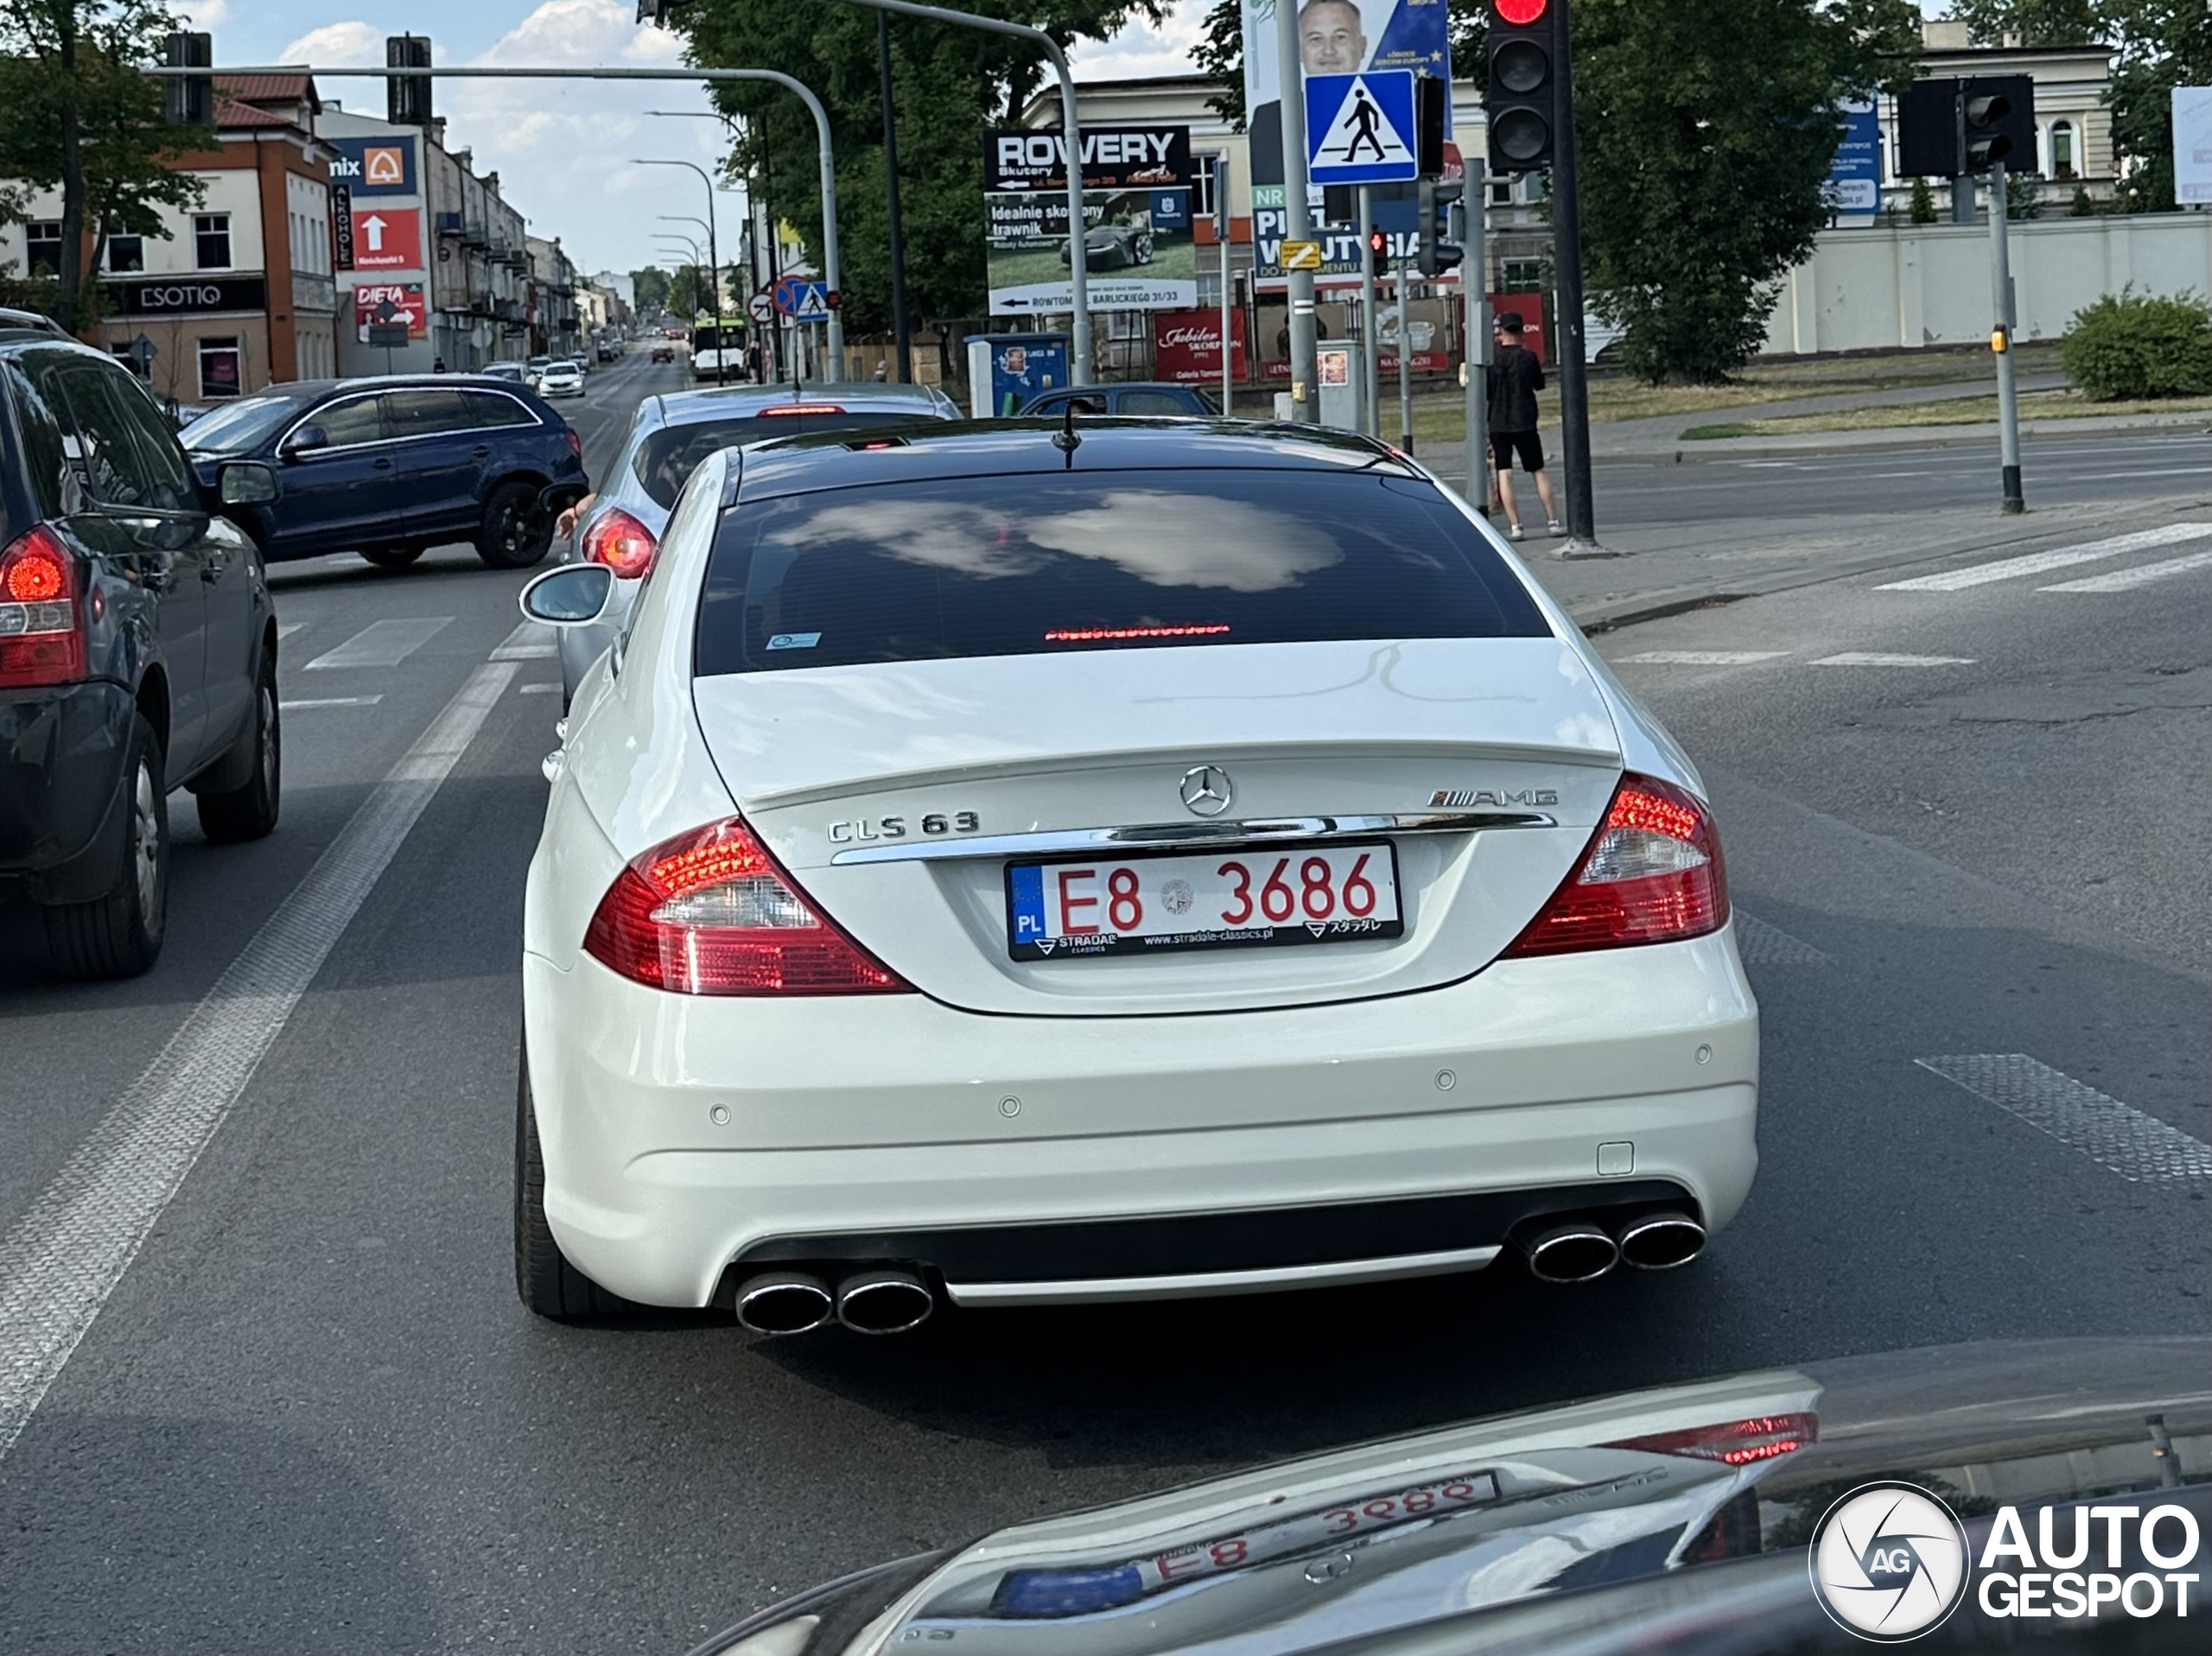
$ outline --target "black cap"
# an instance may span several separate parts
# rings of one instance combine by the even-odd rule
[[[1524,329],[1524,320],[1521,314],[1515,311],[1508,311],[1499,314],[1496,320],[1496,327],[1501,331],[1517,333]]]

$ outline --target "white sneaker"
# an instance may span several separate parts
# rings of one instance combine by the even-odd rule
[[[1563,536],[1567,531],[1561,522],[1556,519],[1552,519],[1548,521],[1548,534],[1554,537]]]
[[[1510,538],[1517,542],[1525,539],[1525,532],[1522,524],[1516,523],[1510,525]]]

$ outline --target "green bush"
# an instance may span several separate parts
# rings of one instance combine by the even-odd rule
[[[2071,381],[2094,400],[2106,401],[2212,394],[2212,306],[2190,291],[2169,298],[2137,294],[2131,288],[2103,298],[2076,314],[2062,345],[2063,366]]]

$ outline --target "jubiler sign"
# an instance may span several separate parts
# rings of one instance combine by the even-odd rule
[[[1179,309],[1197,303],[1197,263],[1191,227],[1192,162],[1187,128],[1147,124],[1086,127],[1079,136],[1089,307],[1095,310]],[[1066,314],[1073,309],[1065,135],[1055,130],[1008,128],[986,135],[984,154],[989,307],[993,314]]]

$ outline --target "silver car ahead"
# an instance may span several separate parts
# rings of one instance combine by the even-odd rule
[[[944,392],[927,386],[873,383],[805,385],[733,385],[648,397],[640,403],[622,450],[579,523],[566,561],[606,562],[617,574],[613,595],[600,622],[559,631],[565,710],[584,674],[620,634],[683,485],[706,458],[721,448],[816,431],[883,427],[964,418],[958,406]]]

